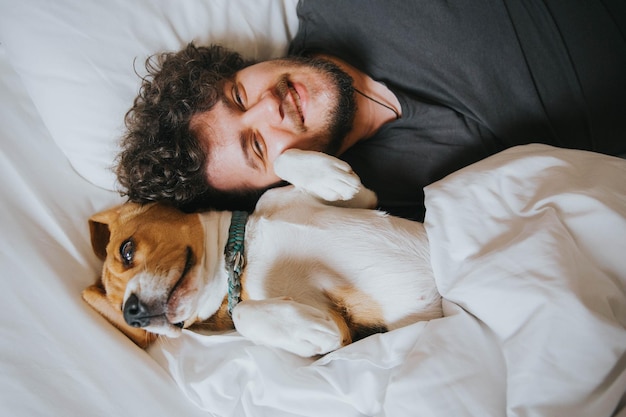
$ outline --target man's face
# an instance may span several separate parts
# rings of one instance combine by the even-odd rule
[[[209,111],[192,116],[191,128],[208,149],[206,174],[210,184],[220,190],[263,189],[280,181],[273,171],[274,160],[287,149],[294,148],[320,151],[334,154],[339,150],[347,133],[351,130],[355,109],[351,78],[336,67],[326,61],[292,58],[262,62],[243,69],[224,85],[224,98]]]

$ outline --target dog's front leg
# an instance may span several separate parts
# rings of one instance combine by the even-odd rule
[[[233,311],[233,320],[238,333],[258,344],[278,347],[304,357],[326,354],[350,342],[350,336],[346,325],[330,311],[326,311],[285,298],[276,298],[263,300],[246,300],[237,305]]]
[[[375,193],[363,186],[359,177],[352,169],[350,165],[339,159],[321,152],[307,151],[296,149],[287,149],[274,161],[274,170],[279,177],[293,185],[298,189],[306,192],[333,205],[357,208],[374,208],[377,203],[377,198]]]

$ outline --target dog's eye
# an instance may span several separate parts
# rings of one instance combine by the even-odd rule
[[[119,250],[122,261],[125,266],[131,266],[133,262],[134,258],[135,250],[135,245],[133,239],[126,239],[121,245]]]

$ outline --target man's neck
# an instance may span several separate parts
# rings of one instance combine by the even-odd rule
[[[354,81],[354,87],[365,95],[356,94],[355,98],[357,107],[353,128],[346,138],[343,145],[338,153],[341,154],[358,142],[374,135],[384,124],[397,119],[397,115],[401,114],[401,107],[397,98],[393,92],[383,84],[376,81],[366,74],[340,59],[329,55],[318,55],[322,58],[330,60],[337,65],[352,77]]]

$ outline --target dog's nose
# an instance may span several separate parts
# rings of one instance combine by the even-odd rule
[[[124,305],[123,312],[124,318],[126,322],[130,325],[134,327],[140,328],[147,327],[150,323],[150,314],[147,307],[143,304],[135,294],[131,294],[127,300]]]

